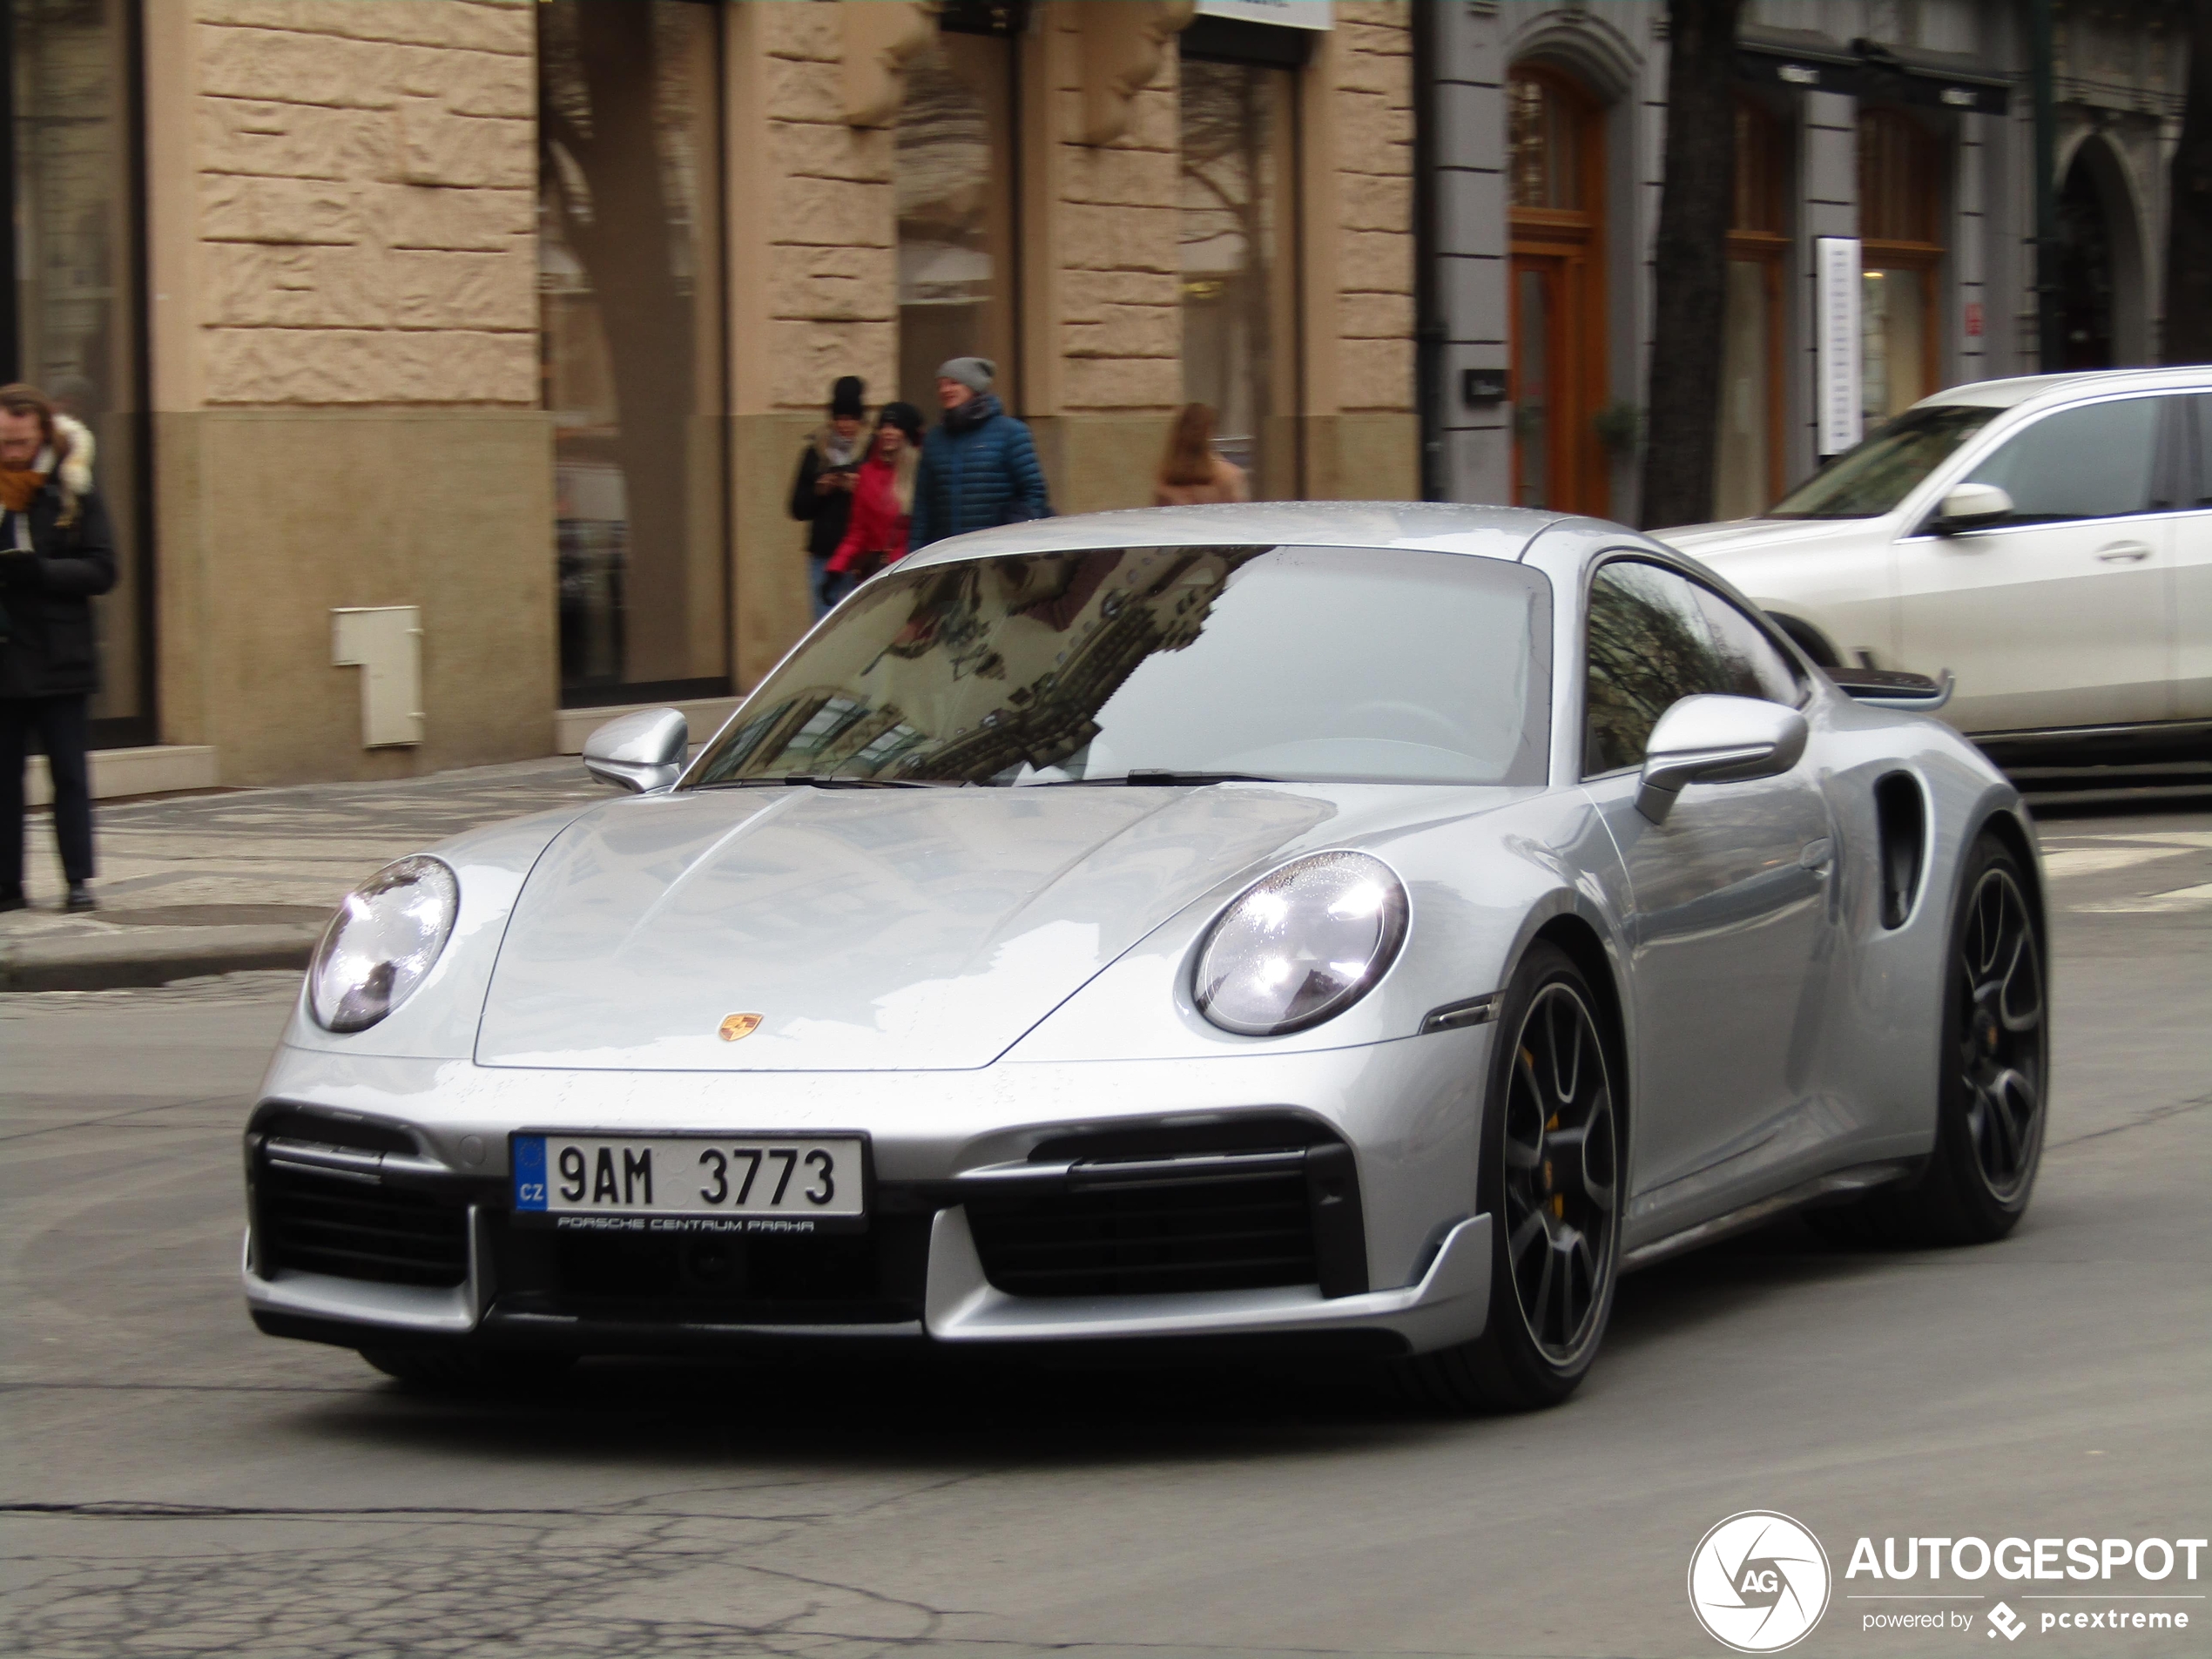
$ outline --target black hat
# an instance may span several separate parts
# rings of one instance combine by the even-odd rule
[[[913,404],[902,401],[894,401],[886,404],[879,413],[878,427],[888,425],[900,429],[911,442],[919,442],[922,440],[925,422],[921,411]]]
[[[833,383],[830,405],[830,414],[833,419],[841,417],[861,418],[864,414],[865,385],[860,377],[847,375],[840,378]]]

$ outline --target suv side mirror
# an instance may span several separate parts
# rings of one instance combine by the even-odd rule
[[[1804,718],[1797,710],[1758,698],[1699,693],[1682,698],[1666,711],[1650,733],[1636,803],[1637,811],[1655,824],[1663,824],[1682,788],[1689,784],[1748,780],[1779,775],[1794,766],[1805,750],[1809,733]]]
[[[670,787],[682,773],[689,741],[687,718],[678,709],[663,708],[628,714],[600,726],[587,738],[581,755],[585,770],[596,779],[636,792],[649,792]]]
[[[1930,526],[1937,535],[1947,536],[2001,521],[2013,515],[2015,504],[2006,490],[1994,484],[1969,482],[1956,486],[1945,496]]]

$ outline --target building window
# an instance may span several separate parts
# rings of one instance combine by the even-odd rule
[[[718,8],[689,0],[546,0],[539,15],[541,181],[539,228],[543,395],[554,421],[562,698],[570,706],[722,693],[728,690]]]
[[[1507,85],[1507,167],[1510,210],[1514,453],[1514,500],[1518,504],[1605,515],[1608,502],[1608,462],[1593,420],[1606,395],[1602,111],[1578,84],[1549,68],[1525,67],[1514,70]]]
[[[1782,123],[1757,105],[1740,100],[1736,111],[1734,210],[1728,245],[1726,304],[1714,509],[1717,518],[1753,516],[1778,497],[1782,491],[1783,270],[1789,246],[1785,217],[1785,145]]]
[[[946,359],[964,355],[987,356],[1000,368],[995,389],[1010,410],[1020,407],[1015,335],[1014,42],[985,15],[971,33],[962,13],[908,63],[895,137],[894,183],[898,222],[899,396],[927,412],[935,411],[934,371]]]
[[[1858,191],[1862,246],[1863,409],[1870,424],[1886,420],[1938,388],[1939,368],[1936,296],[1945,251],[1940,239],[1944,145],[1905,110],[1863,109],[1858,122]]]
[[[91,705],[97,747],[152,742],[152,595],[145,531],[147,495],[140,226],[137,172],[138,104],[134,5],[128,0],[4,0],[4,63],[11,78],[10,306],[0,341],[0,380],[31,381],[94,435],[96,482],[112,516],[118,554],[118,586],[93,604],[104,687]]]
[[[1279,499],[1297,496],[1296,455],[1286,428],[1292,408],[1296,339],[1291,237],[1289,142],[1295,85],[1292,71],[1278,67],[1186,57],[1181,65],[1179,248],[1184,398],[1217,409],[1217,446],[1226,459],[1246,470],[1255,498]]]

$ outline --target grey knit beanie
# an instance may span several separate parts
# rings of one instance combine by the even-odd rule
[[[995,377],[995,363],[991,360],[979,356],[961,356],[948,360],[937,369],[937,378],[953,380],[981,395],[989,390]]]

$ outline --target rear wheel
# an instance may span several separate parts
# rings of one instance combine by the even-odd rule
[[[1814,1212],[1824,1230],[1856,1242],[1911,1245],[1991,1242],[2009,1233],[2026,1210],[2038,1170],[2044,1137],[2048,1073],[2048,1028],[2041,932],[2021,867],[1998,836],[1984,834],[1967,860],[1946,968],[1946,975],[1935,1143],[1923,1175],[1909,1187],[1882,1192],[1843,1211]]]
[[[1485,1332],[1468,1343],[1402,1362],[1405,1379],[1417,1397],[1454,1410],[1523,1410],[1557,1404],[1575,1390],[1594,1359],[1609,1318],[1616,1276],[1622,1190],[1621,1134],[1608,1035],[1590,988],[1569,957],[1549,942],[1538,942],[1523,960],[1505,999],[1486,1097],[1478,1165],[1478,1207],[1493,1217],[1492,1286]]]

